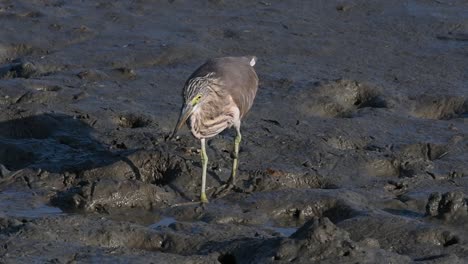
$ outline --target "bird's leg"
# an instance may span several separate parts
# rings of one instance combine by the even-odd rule
[[[238,159],[239,147],[241,140],[240,125],[236,125],[236,131],[237,133],[234,142],[234,150],[232,154],[233,160],[231,175],[227,183],[219,187],[217,191],[213,194],[213,197],[218,197],[218,198],[226,195],[231,190],[236,188],[235,184],[236,180],[238,164]]]
[[[207,169],[208,157],[206,153],[205,140],[203,137],[201,140],[201,152],[202,172],[202,179],[201,192],[200,199],[202,203],[207,203],[208,201],[205,190],[206,190],[206,175]]]
[[[237,171],[238,165],[238,160],[239,146],[241,141],[242,135],[241,137],[240,129],[236,128],[236,136],[234,142],[233,162],[231,176],[228,181],[228,184],[233,185],[235,185]]]

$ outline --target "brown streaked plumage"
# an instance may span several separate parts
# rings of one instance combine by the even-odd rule
[[[201,202],[208,202],[205,192],[206,180],[206,168],[208,159],[205,148],[205,140],[218,134],[225,129],[234,126],[237,132],[235,140],[233,166],[229,186],[234,185],[237,169],[239,145],[241,138],[240,130],[241,120],[252,106],[258,87],[258,77],[253,67],[256,62],[256,56],[245,56],[243,57],[227,57],[211,59],[197,69],[188,79],[185,84],[184,91],[184,104],[182,108],[178,123],[175,128],[172,136],[174,136],[183,124],[188,120],[193,135],[197,138],[201,140],[203,173],[202,178]]]

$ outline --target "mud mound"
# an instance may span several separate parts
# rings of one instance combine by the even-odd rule
[[[289,238],[277,239],[269,239],[265,241],[251,240],[240,244],[229,251],[230,252],[222,255],[223,259],[228,258],[235,263],[265,263],[288,262],[306,263],[319,261],[325,263],[351,263],[359,259],[366,261],[377,261],[384,260],[390,263],[410,263],[410,258],[386,251],[374,246],[370,246],[351,240],[348,233],[332,224],[327,218],[315,218],[304,224],[296,233]]]
[[[176,176],[188,170],[181,159],[177,157],[165,156],[161,152],[141,151],[136,152],[125,156],[116,156],[112,164],[78,172],[68,176],[67,183],[67,189],[54,196],[51,201],[54,205],[69,211],[89,211],[108,212],[115,208],[141,208],[144,210],[166,207],[172,202],[177,200],[177,194],[172,188]]]
[[[414,258],[421,258],[425,256],[443,255],[458,251],[459,238],[457,234],[444,228],[420,223],[413,221],[406,217],[387,215],[380,215],[378,221],[367,221],[372,217],[366,216],[349,219],[341,222],[338,226],[349,232],[353,240],[360,240],[365,238],[366,236],[359,235],[359,229],[365,229],[373,235],[369,236],[378,240],[380,245],[384,249],[390,249],[390,247],[401,254],[408,255]],[[367,222],[367,226],[362,226],[362,222]],[[413,228],[417,226],[417,230]]]
[[[60,117],[55,119],[54,115],[41,115],[37,116],[34,116],[2,122],[0,124],[0,136],[5,138],[16,139],[45,139],[52,136],[59,128],[61,122]]]
[[[77,75],[80,79],[82,79],[92,81],[99,81],[104,80],[109,78],[108,74],[102,71],[94,69],[87,69],[89,70],[84,70],[79,72]]]
[[[321,188],[325,189],[329,188],[333,188],[336,186],[327,182],[327,180],[317,174],[307,173],[294,173],[276,170],[270,168],[265,171],[255,171],[249,173],[249,177],[244,183],[244,187],[248,190],[252,192],[284,189],[293,188]]]
[[[468,209],[467,202],[468,200],[465,196],[463,192],[457,191],[459,192],[450,192],[443,194],[438,193],[434,193],[429,197],[428,202],[426,206],[426,214],[430,216],[438,217],[447,221],[455,221],[461,218],[468,218]]]
[[[117,181],[109,179],[103,179],[90,184],[82,183],[82,187],[74,188],[63,194],[60,194],[52,200],[52,204],[69,211],[97,211],[103,213],[109,212],[113,208],[139,208],[148,210],[153,208],[153,206],[161,207],[168,204],[168,201],[174,199],[171,194],[156,186],[142,183],[138,181],[127,180],[121,181]]]
[[[178,219],[189,221],[200,220],[212,224],[232,224],[252,226],[262,226],[266,229],[274,230],[279,234],[287,234],[287,237],[296,230],[296,228],[314,217],[328,217],[333,221],[337,223],[347,219],[355,217],[361,214],[363,209],[361,207],[362,197],[355,193],[348,193],[341,195],[339,189],[331,190],[301,190],[287,189],[287,190],[263,192],[257,192],[249,195],[233,193],[222,198],[212,199],[209,205],[201,207],[197,205],[186,205],[182,204],[173,206],[164,210],[166,215],[171,215]],[[241,198],[242,203],[236,202]]]
[[[337,80],[339,81],[323,84],[319,84],[315,87],[310,87],[311,91],[299,96],[309,99],[308,100],[299,104],[299,110],[302,114],[309,115],[314,115],[324,117],[352,117],[358,109],[367,107],[376,108],[382,108],[386,107],[386,103],[377,88],[352,80]]]
[[[413,106],[412,115],[419,118],[435,119],[439,119],[446,120],[455,118],[464,117],[468,111],[468,101],[463,97],[444,95],[437,96],[431,95],[423,95],[417,98],[412,98],[414,101]]]
[[[19,43],[17,44],[0,44],[0,62],[3,63],[27,56],[34,55],[42,54],[46,52],[42,48],[36,47],[30,44],[23,43]]]
[[[15,61],[11,63],[0,67],[0,79],[22,78],[28,78],[33,77],[39,74],[37,67],[32,63],[28,62]]]

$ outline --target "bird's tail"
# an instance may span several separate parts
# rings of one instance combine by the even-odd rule
[[[252,65],[252,67],[256,64],[257,58],[256,56],[249,56],[248,59],[249,57],[249,63],[251,67]]]

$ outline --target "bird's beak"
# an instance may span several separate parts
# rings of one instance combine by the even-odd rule
[[[178,122],[170,138],[171,139],[175,136],[178,130],[182,127],[193,112],[193,106],[190,104],[186,104],[188,105],[185,105],[181,112],[179,117]]]

